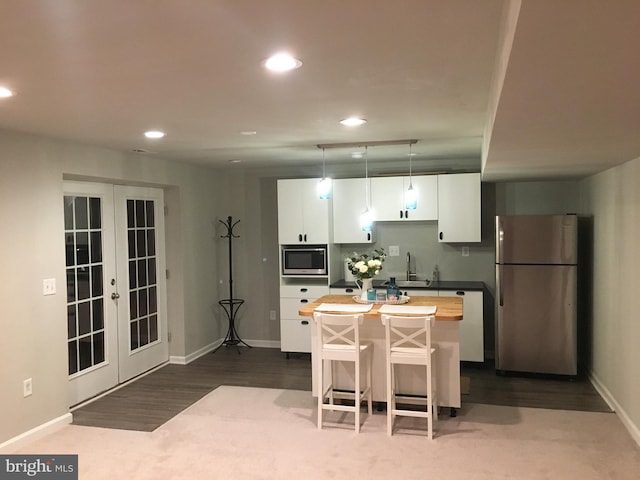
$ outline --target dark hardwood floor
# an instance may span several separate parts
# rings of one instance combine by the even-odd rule
[[[215,352],[203,356],[187,365],[167,365],[120,388],[93,402],[73,410],[73,424],[143,431],[152,431],[220,385],[244,386],[298,390],[311,390],[311,362],[309,354],[291,354],[289,360],[277,349],[224,346]]]
[[[95,401],[73,410],[73,424],[142,431],[152,431],[220,385],[226,385],[301,390],[311,390],[311,360],[309,354],[291,354],[289,360],[277,349],[224,346],[214,353],[208,354],[187,365],[167,365],[122,387]],[[462,411],[465,403],[484,403],[502,405],[609,412],[609,408],[587,379],[579,378],[573,381],[553,379],[497,376],[492,365],[477,366],[463,365],[461,374],[470,378],[470,392],[462,397]]]
[[[469,394],[463,397],[463,402],[552,409],[603,412],[612,412],[609,407],[585,375],[580,375],[576,378],[543,376],[539,375],[497,375],[493,363],[489,361],[484,364],[465,363],[461,369],[461,374],[470,378],[470,389]]]

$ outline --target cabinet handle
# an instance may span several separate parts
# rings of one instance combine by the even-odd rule
[[[304,288],[300,288],[300,292],[306,293],[307,291],[308,293],[308,288],[302,287]]]
[[[456,295],[463,296],[465,295],[465,292],[463,291],[456,291]]]
[[[400,213],[400,219],[404,218],[403,217],[403,212],[401,209],[399,213]]]
[[[302,242],[302,234],[299,234],[298,236],[299,242]]]
[[[371,234],[369,233],[367,233],[367,240],[370,241],[371,239]]]
[[[353,293],[354,290],[352,288],[348,288],[344,290],[346,291],[344,292],[349,293]]]
[[[302,320],[301,323],[303,325],[308,325],[309,323],[309,321],[307,320]]]
[[[405,219],[408,219],[409,218],[409,214],[408,210],[406,211],[405,212]]]
[[[308,303],[308,299],[302,299],[301,298],[300,303]]]
[[[442,240],[443,240],[443,232],[440,232],[439,235],[439,239]]]
[[[304,241],[306,244],[307,240],[307,236],[308,235],[304,234]]]

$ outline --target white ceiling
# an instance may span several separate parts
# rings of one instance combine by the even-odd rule
[[[491,180],[582,177],[640,156],[640,3],[636,0],[522,0],[167,0],[2,0],[0,7],[0,84],[17,91],[13,98],[0,99],[0,127],[125,151],[142,149],[155,156],[228,168],[280,167],[291,173],[321,169],[322,155],[316,144],[415,139],[413,171],[480,171],[484,157],[483,179]],[[369,148],[371,173],[401,172],[408,167],[408,145]],[[285,75],[268,74],[260,65],[268,55],[285,49],[305,62],[300,69]],[[352,148],[325,150],[328,173],[345,174],[363,164],[350,158]],[[350,115],[362,115],[369,123],[359,128],[344,128],[337,121]],[[150,141],[142,136],[148,128],[167,131],[165,139]]]

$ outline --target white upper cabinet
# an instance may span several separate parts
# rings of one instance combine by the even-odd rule
[[[481,242],[481,181],[479,173],[467,173],[465,174],[458,174],[438,175],[438,242]]]
[[[329,225],[330,200],[320,199],[317,190],[317,185],[320,179],[296,179],[278,180],[278,235],[280,244],[330,244]]]
[[[376,177],[371,179],[372,204],[376,221],[412,221],[437,220],[438,210],[438,183],[436,174],[427,176],[397,177]],[[405,210],[405,195],[409,187],[410,181],[417,194],[418,201],[416,210]]]
[[[334,243],[373,243],[373,232],[365,232],[361,229],[360,220],[360,216],[367,206],[366,191],[366,183],[371,179],[359,178],[353,179],[337,179],[333,181],[333,237]]]

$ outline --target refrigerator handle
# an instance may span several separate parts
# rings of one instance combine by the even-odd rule
[[[502,266],[498,264],[497,268],[496,281],[496,287],[498,294],[499,302],[499,306],[502,307],[503,305],[503,294],[501,286],[501,274]]]
[[[499,216],[496,216],[495,221],[496,244],[495,248],[496,254],[496,263],[502,263],[502,248],[504,233],[501,220]]]

